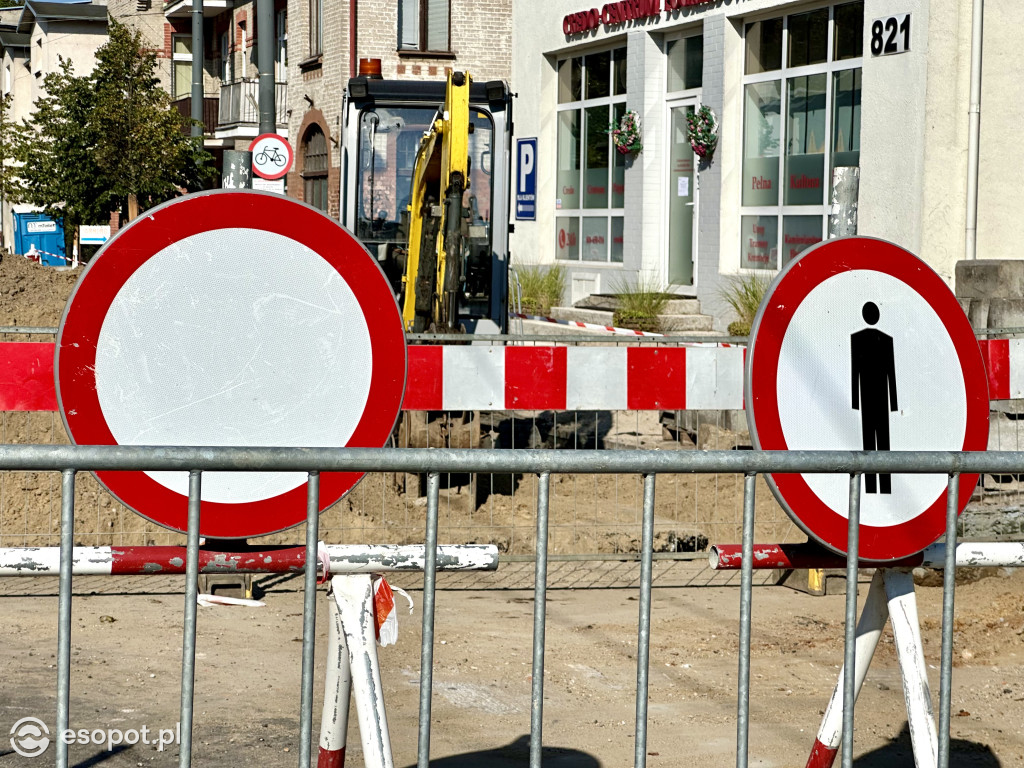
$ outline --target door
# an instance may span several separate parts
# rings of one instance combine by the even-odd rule
[[[667,194],[668,198],[667,271],[669,285],[680,287],[695,287],[695,272],[697,199],[695,157],[687,138],[688,131],[686,118],[695,112],[696,98],[680,102],[669,104],[669,153]]]

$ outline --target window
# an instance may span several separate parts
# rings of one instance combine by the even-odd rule
[[[557,149],[556,166],[556,258],[565,260],[621,263],[623,259],[623,225],[625,157],[613,148],[609,128],[612,123],[617,124],[626,109],[627,50],[622,48],[564,59],[558,62]]]
[[[858,1],[746,24],[744,84],[743,161],[741,208],[741,268],[779,269],[811,245],[822,240],[828,213],[828,197],[834,167],[859,165],[863,2]]]
[[[399,0],[399,50],[431,52],[450,52],[450,0]]]
[[[179,99],[191,96],[192,64],[192,43],[190,35],[172,35],[172,99]]]
[[[327,193],[329,159],[326,138],[321,128],[315,124],[307,129],[302,145],[303,160],[304,202],[322,211],[326,211],[328,206]]]
[[[323,0],[309,0],[309,53],[310,57],[322,54],[323,22],[322,23],[323,9]]]
[[[666,45],[666,57],[668,65],[667,80],[667,92],[669,93],[700,88],[702,83],[703,55],[703,35],[697,35],[668,41]]]
[[[230,29],[222,33],[220,37],[220,77],[222,84],[232,83],[234,79],[234,63],[233,54],[231,50],[231,32]]]
[[[276,15],[276,38],[275,61],[275,80],[279,83],[286,83],[287,75],[287,10],[279,10]]]

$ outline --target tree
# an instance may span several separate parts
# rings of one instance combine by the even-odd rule
[[[32,118],[23,123],[17,156],[24,165],[20,170],[26,201],[38,206],[48,215],[62,220],[68,246],[78,225],[105,221],[111,211],[127,207],[132,215],[185,192],[197,190],[212,173],[211,157],[202,147],[202,138],[188,136],[192,121],[178,114],[156,77],[156,58],[143,49],[141,35],[110,19],[109,41],[96,52],[97,65],[90,75],[76,76],[71,61],[60,58],[59,69],[44,78],[44,95],[37,100]]]
[[[94,154],[96,141],[90,118],[95,102],[91,78],[74,75],[72,61],[59,57],[59,68],[44,77],[45,94],[35,102],[35,110],[30,120],[24,121],[18,143],[17,156],[22,165],[18,172],[22,180],[25,200],[39,207],[49,216],[63,222],[66,245],[70,245],[76,228],[81,224],[99,222],[110,209],[110,198],[101,181]]]
[[[111,19],[109,29],[109,41],[96,52],[97,64],[93,74],[95,100],[88,123],[96,138],[95,161],[110,199],[120,206],[127,204],[131,211],[134,199],[141,211],[186,191],[197,191],[212,173],[211,156],[202,148],[202,137],[190,137],[191,120],[182,116],[170,103],[169,94],[161,88],[156,75],[156,56],[144,49],[141,33]]]

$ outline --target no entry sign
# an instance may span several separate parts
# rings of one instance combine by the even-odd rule
[[[981,354],[970,324],[945,282],[923,262],[900,247],[874,238],[854,237],[829,241],[810,248],[783,270],[764,298],[752,329],[746,383],[747,416],[754,447],[767,450],[891,450],[895,451],[986,450],[989,410],[986,375]],[[862,559],[885,561],[906,557],[933,543],[945,531],[945,475],[865,475],[862,482],[859,554]],[[846,554],[849,486],[847,476],[816,474],[768,475],[769,486],[795,523],[829,549]],[[960,481],[959,512],[967,505],[978,476],[965,474]]]
[[[406,377],[406,347],[398,309],[387,280],[373,258],[347,231],[312,207],[272,194],[221,190],[182,197],[145,213],[105,246],[84,271],[65,310],[57,337],[55,375],[60,412],[73,442],[80,444],[333,447],[381,447],[388,439],[400,409]],[[281,530],[305,521],[305,473],[204,473],[202,487],[201,534],[212,537],[252,537]],[[153,521],[179,531],[186,528],[188,479],[185,472],[97,472],[98,479],[123,503]],[[324,473],[320,485],[321,510],[338,501],[362,476],[356,473]]]

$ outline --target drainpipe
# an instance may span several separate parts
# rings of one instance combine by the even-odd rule
[[[203,117],[203,110],[204,88],[203,80],[204,62],[203,10],[203,0],[192,0],[192,71],[191,94],[191,119],[198,122],[193,124],[191,131],[192,137],[200,137],[204,134]]]
[[[274,0],[257,0],[257,18],[259,83],[258,87],[259,107],[259,134],[277,133],[275,81],[275,60],[276,34],[274,14]]]
[[[357,72],[357,35],[356,31],[357,17],[357,0],[349,0],[349,78],[355,77]]]
[[[982,68],[983,14],[984,0],[973,0],[972,36],[971,53],[968,153],[967,185],[966,236],[965,259],[970,260],[977,259],[977,222],[980,140],[980,120]]]

